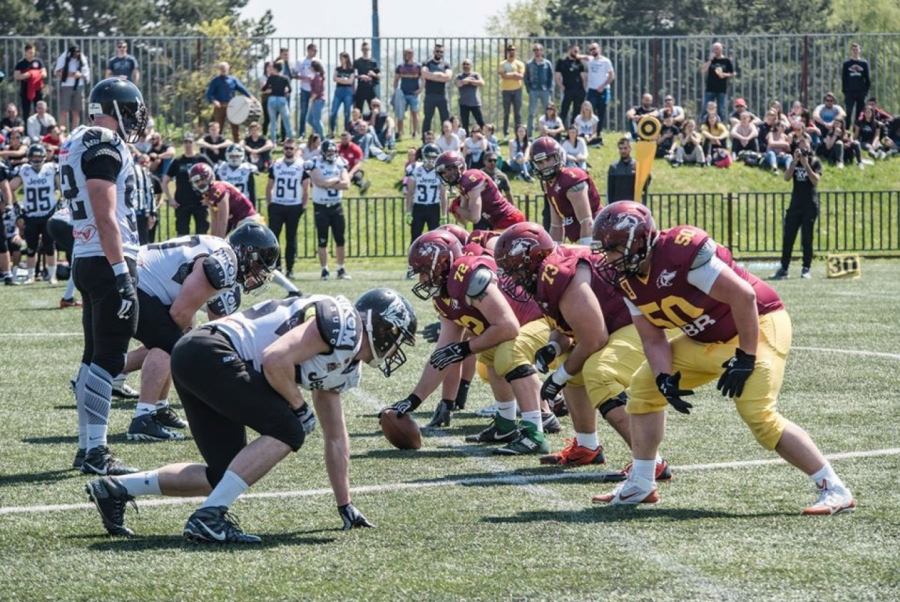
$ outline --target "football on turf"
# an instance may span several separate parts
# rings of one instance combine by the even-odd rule
[[[394,447],[404,450],[417,450],[421,448],[422,444],[422,438],[420,429],[418,423],[408,415],[399,415],[393,410],[387,410],[381,414],[380,420],[382,431],[385,437]]]

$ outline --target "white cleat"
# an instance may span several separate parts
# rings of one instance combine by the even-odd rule
[[[655,483],[641,477],[636,476],[632,473],[629,478],[617,487],[611,493],[597,495],[592,498],[592,503],[606,503],[614,505],[622,505],[655,504],[659,503],[660,499]]]
[[[828,487],[827,481],[824,481],[825,487],[818,487],[819,496],[816,502],[803,510],[802,514],[816,516],[822,515],[827,516],[847,512],[853,512],[856,508],[857,504],[850,491],[843,487]]]
[[[490,405],[483,408],[478,409],[474,411],[474,415],[481,417],[492,417],[499,412],[499,405],[495,402]]]

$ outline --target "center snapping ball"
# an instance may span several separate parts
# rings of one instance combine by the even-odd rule
[[[417,450],[421,448],[422,444],[422,438],[420,429],[418,423],[407,414],[399,415],[393,410],[386,410],[381,414],[380,421],[383,434],[388,441],[396,448],[404,450]]]

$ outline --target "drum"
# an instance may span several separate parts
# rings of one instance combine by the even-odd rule
[[[260,103],[245,96],[236,96],[228,102],[226,113],[228,119],[232,124],[239,125],[249,122],[258,121],[262,116],[262,107]]]

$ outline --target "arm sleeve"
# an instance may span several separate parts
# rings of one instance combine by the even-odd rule
[[[727,266],[721,259],[714,255],[711,259],[702,265],[691,269],[688,273],[687,278],[688,282],[708,295],[718,277]]]
[[[223,291],[208,301],[207,306],[208,310],[213,314],[220,317],[228,316],[236,312],[241,302],[241,286],[236,284],[233,288]]]
[[[110,144],[106,143],[102,143],[93,146],[87,149],[82,156],[81,166],[86,180],[98,179],[115,183],[122,165],[121,154]]]

